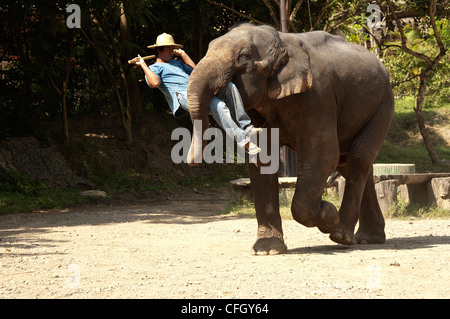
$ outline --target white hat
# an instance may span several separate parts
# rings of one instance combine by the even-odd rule
[[[153,45],[148,46],[148,48],[153,48],[167,46],[173,46],[177,49],[179,49],[183,47],[182,45],[178,44],[175,43],[173,37],[170,35],[166,33],[163,33],[159,35],[156,40],[156,43]]]

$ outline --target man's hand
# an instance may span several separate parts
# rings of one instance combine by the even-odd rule
[[[180,49],[174,49],[173,51],[175,55],[179,56],[181,57],[185,52],[184,50]]]
[[[161,83],[161,81],[159,77],[150,70],[150,69],[143,58],[139,55],[135,59],[139,58],[138,59],[135,63],[137,65],[141,66],[145,74],[146,79],[149,86],[153,88],[154,87],[158,87]]]
[[[141,66],[141,67],[146,65],[146,63],[144,59],[139,55],[138,56],[139,60],[136,62],[134,63],[137,65]]]
[[[193,68],[195,67],[195,64],[184,50],[180,49],[175,49],[173,50],[174,54],[179,56],[183,59],[184,63]]]

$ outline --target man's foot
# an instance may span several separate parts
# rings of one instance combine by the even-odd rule
[[[253,126],[253,125],[250,126],[245,129],[245,133],[248,137],[249,136],[257,135],[262,132],[262,128],[258,128]]]
[[[249,155],[254,155],[258,154],[261,150],[257,145],[251,142],[250,142],[246,144],[245,147],[246,150]]]

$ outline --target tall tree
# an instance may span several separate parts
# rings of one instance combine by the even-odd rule
[[[423,17],[418,16],[431,26],[432,31],[428,32],[428,28],[422,31],[427,33],[427,37],[431,37],[435,42],[438,48],[438,54],[433,56],[433,52],[421,52],[412,48],[405,31],[405,24],[400,20],[398,8],[400,3],[395,4],[392,0],[387,0],[390,11],[395,22],[395,27],[398,31],[400,35],[400,43],[388,43],[385,47],[397,48],[418,59],[422,60],[424,64],[419,74],[419,84],[416,95],[416,107],[414,108],[418,125],[427,151],[433,163],[439,163],[439,157],[434,148],[422,112],[428,80],[437,67],[440,61],[445,57],[448,50],[445,46],[438,29],[435,16],[436,10],[436,0],[430,0],[427,12],[422,10]]]
[[[322,30],[332,32],[346,25],[350,21],[353,16],[363,13],[371,0],[342,1],[324,0],[325,1],[302,0],[287,0],[283,1],[275,0],[261,0],[250,3],[242,1],[222,1],[206,0],[210,3],[223,8],[243,19],[259,24],[265,23],[274,25],[277,29],[281,30],[281,25],[280,21],[284,15],[287,23],[285,32],[297,32],[317,30]],[[281,9],[286,12],[286,15],[279,14]]]
[[[122,76],[125,82],[125,85],[127,89],[127,101],[130,105],[129,109],[130,109],[132,115],[138,115],[142,114],[142,107],[141,98],[138,86],[137,80],[132,67],[128,65],[127,61],[133,57],[132,52],[130,48],[131,40],[131,24],[130,20],[131,18],[126,6],[123,0],[120,4],[120,39],[122,48],[120,54],[120,62],[123,67],[121,69]]]
[[[64,139],[67,143],[70,138],[69,132],[67,112],[67,103],[66,98],[71,66],[71,62],[73,51],[73,47],[75,35],[75,29],[72,29],[72,32],[70,32],[70,40],[65,69],[65,74],[61,92],[62,119],[63,133]]]
[[[107,55],[98,44],[97,38],[94,33],[92,25],[89,23],[84,23],[81,29],[80,28],[81,32],[93,49],[97,57],[99,62],[103,68],[106,74],[107,78],[115,97],[118,104],[121,120],[125,133],[128,143],[132,143],[131,117],[127,103],[124,103],[119,87],[120,87],[115,78],[112,67],[108,61]],[[98,22],[94,16],[90,16],[91,22],[94,24],[98,24]],[[100,32],[103,32],[101,27],[99,27]]]

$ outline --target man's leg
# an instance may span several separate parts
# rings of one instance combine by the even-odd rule
[[[210,107],[212,115],[215,120],[226,132],[226,133],[236,141],[239,147],[245,148],[248,153],[252,155],[259,153],[261,149],[251,141],[246,131],[237,125],[231,115],[230,109],[224,101],[215,96],[213,96],[210,103]]]
[[[238,146],[244,148],[251,154],[258,154],[261,149],[251,142],[248,136],[246,131],[237,125],[231,115],[230,110],[224,101],[220,99],[216,96],[213,96],[210,102],[210,107],[211,113],[214,119],[225,131],[232,138],[237,142]],[[182,109],[189,110],[186,96],[180,93],[177,93],[177,97]]]
[[[240,147],[242,147],[250,141],[250,140],[246,135],[243,129],[237,125],[233,118],[232,118],[230,110],[224,101],[213,95],[210,102],[210,107],[212,115],[214,119],[228,134],[232,134],[233,139],[237,142]]]
[[[177,92],[176,95],[181,108],[188,112],[189,112],[188,102],[186,97],[187,93],[186,94],[181,92]]]
[[[237,88],[233,82],[229,82],[226,89],[224,93],[224,99],[226,103],[233,115],[236,120],[237,124],[242,128],[243,128],[247,136],[258,134],[262,131],[260,128],[255,128],[251,123],[251,119],[245,111],[244,105],[240,94]]]
[[[225,101],[237,123],[241,128],[245,129],[251,124],[251,120],[245,111],[243,102],[240,94],[236,86],[231,82],[229,82],[225,91],[223,100]]]

